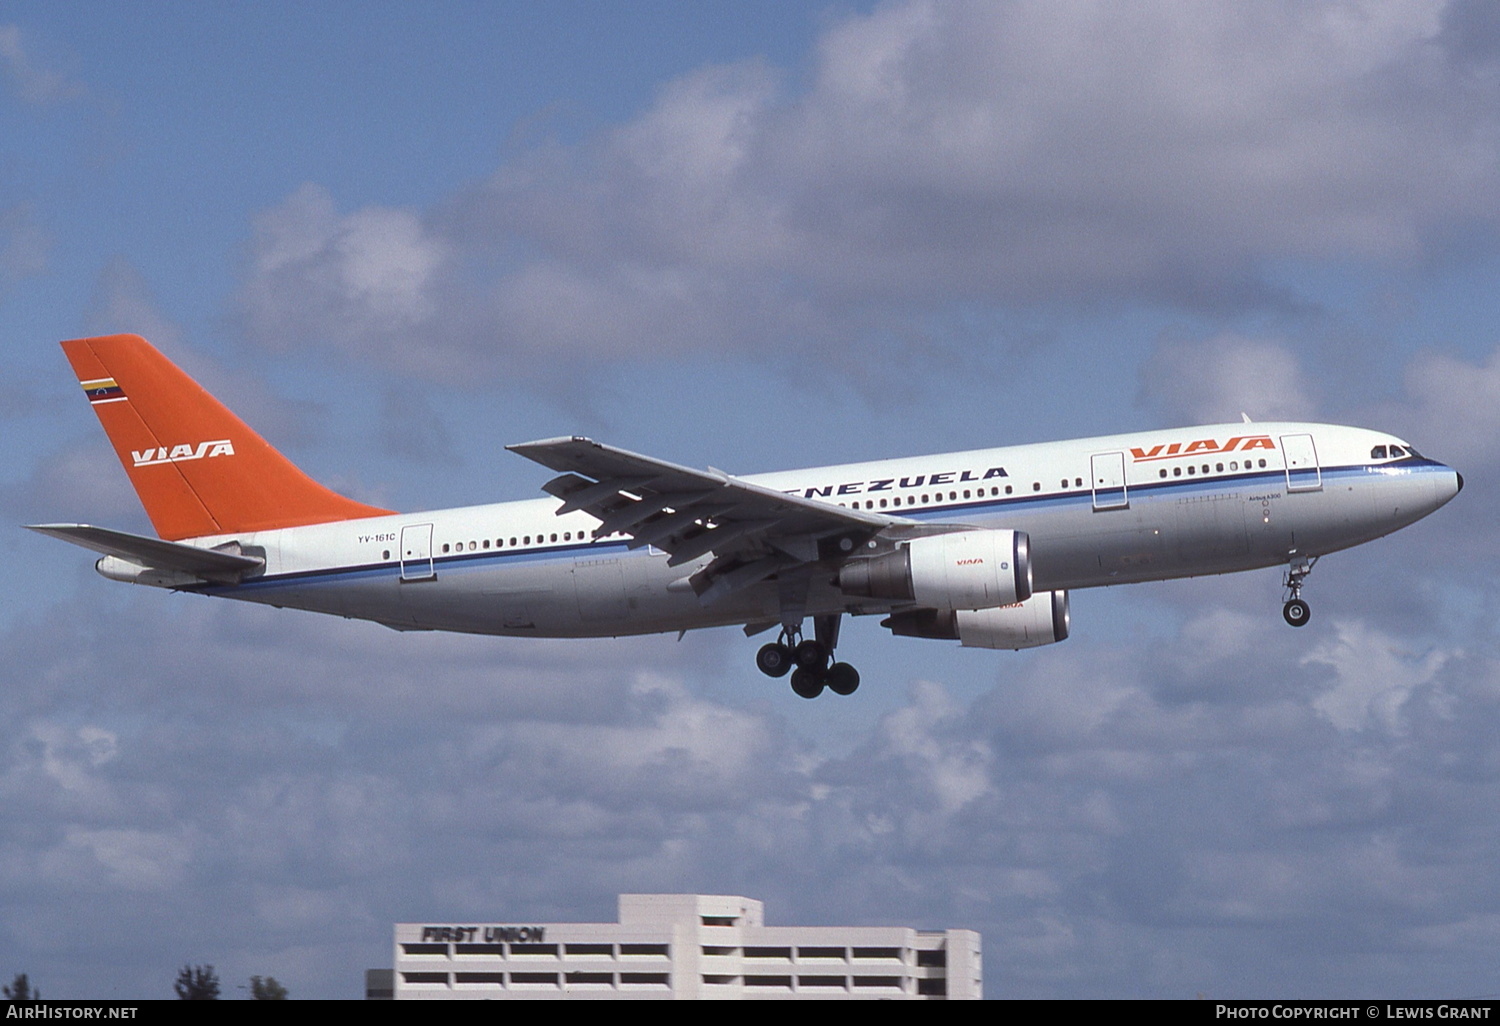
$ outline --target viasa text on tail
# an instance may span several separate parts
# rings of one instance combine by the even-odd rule
[[[1301,627],[1310,617],[1301,589],[1318,557],[1388,535],[1434,512],[1462,490],[1462,476],[1389,433],[1314,423],[1238,423],[979,450],[741,477],[677,465],[574,436],[511,445],[509,449],[557,473],[541,487],[548,498],[400,514],[344,498],[312,480],[140,336],[117,335],[61,343],[159,537],[153,538],[82,524],[32,525],[32,529],[99,552],[98,571],[109,579],[371,620],[392,628],[538,637],[604,637],[741,625],[747,634],[780,630],[755,656],[770,677],[787,675],[799,696],[854,692],[860,674],[834,656],[844,615],[876,616],[893,634],[995,649],[1019,649],[1063,641],[1070,631],[1069,590],[1284,566],[1286,622]]]

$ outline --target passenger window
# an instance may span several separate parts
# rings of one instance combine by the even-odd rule
[[[517,545],[517,539],[513,536],[509,541],[509,545],[513,547]]]
[[[1194,476],[1196,471],[1195,467],[1190,464],[1187,468],[1187,472],[1189,476]]]
[[[1012,485],[1005,485],[1005,494],[1009,495],[1013,493]]]
[[[1172,472],[1174,477],[1180,477],[1182,474],[1182,468],[1180,466],[1172,468]]]
[[[1159,470],[1159,477],[1164,479],[1168,476],[1167,471],[1164,467]]]
[[[1238,469],[1237,461],[1231,461],[1230,465],[1230,470],[1234,471]]]
[[[1259,461],[1259,467],[1264,469],[1267,465],[1266,460],[1262,458]]]
[[[1041,487],[1039,482],[1034,482],[1033,487],[1033,492],[1039,492]]]
[[[486,550],[490,549],[490,541],[486,538],[482,543],[482,548]]]
[[[1082,481],[1081,477],[1077,477],[1079,478],[1075,478],[1075,487],[1082,487]]]
[[[450,551],[450,546],[448,543],[444,543],[441,551],[445,554]]]
[[[558,539],[557,533],[552,533],[550,536],[550,541],[555,543]]]
[[[1216,472],[1222,473],[1224,470],[1224,464],[1218,462],[1215,466]]]

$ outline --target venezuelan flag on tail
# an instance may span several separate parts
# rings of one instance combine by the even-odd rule
[[[311,479],[161,353],[139,336],[129,334],[64,341],[61,345],[160,538],[171,540],[256,531],[386,515],[390,512],[339,496]]]

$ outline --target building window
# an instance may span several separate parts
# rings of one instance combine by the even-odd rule
[[[505,952],[503,944],[464,943],[455,945],[455,955],[482,955],[503,956]]]
[[[669,953],[668,944],[635,944],[623,943],[619,945],[621,957],[632,956],[659,956],[666,957]]]
[[[746,975],[744,984],[748,987],[763,987],[790,990],[792,986],[792,977],[788,975]]]
[[[568,956],[580,955],[613,956],[613,944],[570,943],[564,946]]]
[[[524,955],[558,957],[558,945],[554,944],[520,943],[512,943],[510,949],[511,956]]]
[[[445,957],[449,954],[447,943],[413,943],[402,945],[403,953],[407,955],[436,955]]]

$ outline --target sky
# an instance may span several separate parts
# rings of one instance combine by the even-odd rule
[[[214,964],[229,996],[270,975],[297,997],[360,997],[365,968],[389,965],[392,923],[612,921],[619,892],[720,892],[764,900],[769,923],[899,925],[980,930],[988,997],[1479,997],[1500,995],[1500,530],[1500,134],[1500,12],[1484,0],[901,2],[48,3],[0,0],[0,665],[0,977],[25,972],[45,997],[164,998],[183,964]],[[311,474],[357,499],[404,511],[535,497],[550,475],[503,446],[575,432],[672,461],[743,473],[1228,420],[1296,418],[1387,429],[1465,475],[1459,500],[1406,532],[1323,560],[1307,583],[1311,624],[1285,626],[1279,570],[1074,593],[1072,638],[1028,653],[972,651],[847,623],[839,654],[862,669],[859,693],[806,702],[752,668],[756,644],[733,629],[595,642],[425,634],[105,582],[88,554],[18,527],[67,520],[149,533],[149,526],[55,342],[124,330],[144,334]]]

